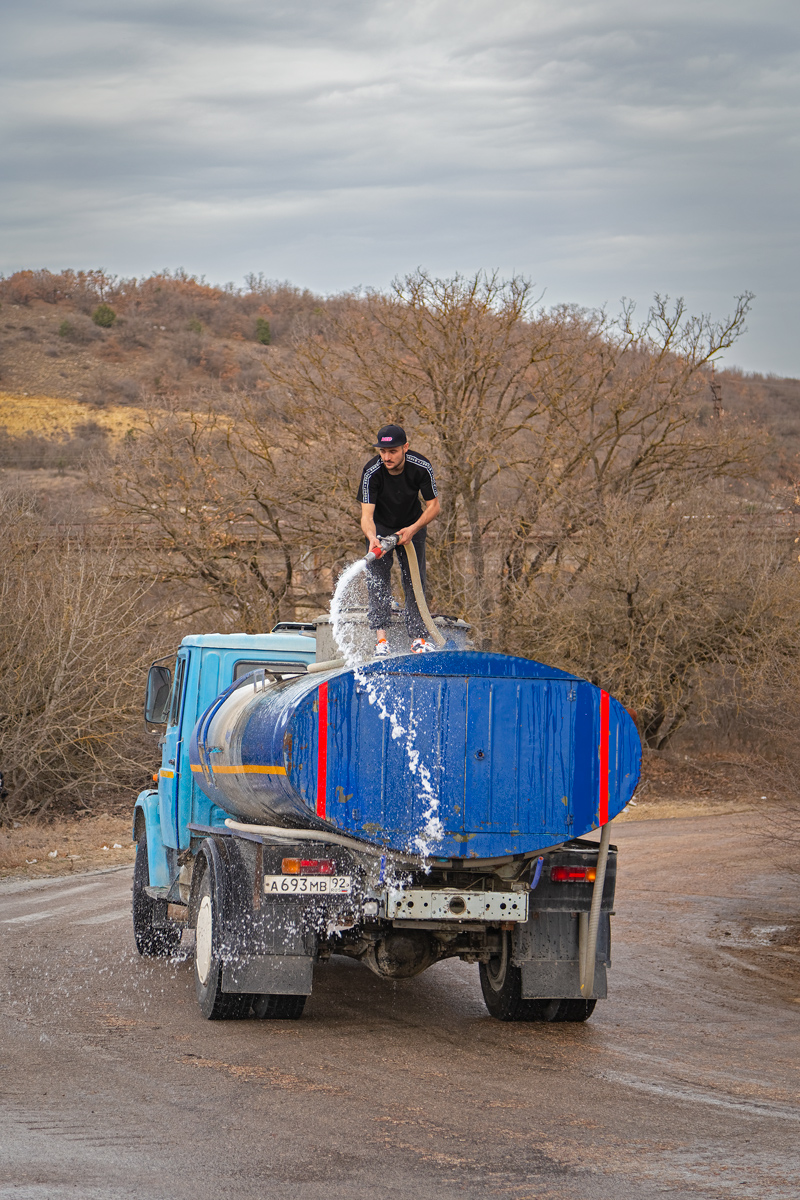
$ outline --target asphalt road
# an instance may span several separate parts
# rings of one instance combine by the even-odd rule
[[[135,952],[130,927],[130,868],[48,881],[6,881],[0,888],[0,1197],[24,1200],[135,1197],[142,1200],[260,1197],[311,1200],[442,1200],[498,1196],[510,1200],[679,1197],[798,1198],[800,1190],[800,877],[788,869],[795,850],[754,833],[754,816],[631,822],[614,831],[621,853],[609,998],[586,1025],[508,1025],[491,1020],[482,1003],[476,967],[446,962],[403,984],[381,981],[357,964],[339,958],[317,970],[314,993],[300,1022],[205,1022],[196,1008],[190,962],[142,961]]]

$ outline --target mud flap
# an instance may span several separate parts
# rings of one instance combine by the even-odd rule
[[[312,990],[313,958],[309,956],[262,955],[236,960],[230,960],[223,965],[222,992],[248,993],[258,995],[309,995]]]
[[[579,965],[577,961],[561,960],[531,960],[521,965],[522,998],[527,999],[581,998]],[[603,999],[607,998],[607,982],[606,965],[598,960],[595,967],[594,988],[589,998]]]
[[[522,998],[529,999],[581,998],[579,956],[579,919],[577,913],[548,910],[533,912],[527,922],[518,926],[514,933],[512,953],[512,960],[521,970]],[[610,913],[601,913],[598,935],[594,984],[591,998],[603,999],[607,997],[607,966],[610,961]]]

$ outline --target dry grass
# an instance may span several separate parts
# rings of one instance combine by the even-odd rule
[[[29,395],[0,392],[0,425],[5,426],[11,436],[30,434],[46,437],[56,436],[60,433],[70,433],[89,419],[108,431],[113,440],[120,440],[132,426],[138,425],[146,419],[145,409],[131,406],[109,405],[96,409],[74,400],[41,395]]]
[[[98,816],[86,816],[78,818],[62,817],[49,822],[26,821],[11,828],[0,828],[0,878],[11,876],[45,877],[90,871],[106,866],[114,866],[134,861],[135,847],[131,840],[131,816],[105,813]]]
[[[753,764],[742,754],[728,750],[724,752],[644,752],[641,780],[632,805],[616,820],[627,821],[721,815],[755,810],[764,804],[762,797],[767,793],[767,802],[772,808],[776,799],[774,791],[765,785],[759,787],[754,781]]]

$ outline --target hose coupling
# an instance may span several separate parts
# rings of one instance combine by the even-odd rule
[[[377,538],[380,548],[379,550],[371,550],[365,557],[365,561],[369,563],[376,560],[392,550],[397,546],[399,540],[397,535],[385,535]]]

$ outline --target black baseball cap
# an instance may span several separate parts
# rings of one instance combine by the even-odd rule
[[[387,449],[405,445],[408,439],[403,428],[398,425],[390,424],[383,427],[378,431],[375,448],[380,449]]]

